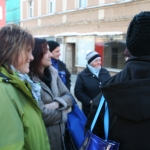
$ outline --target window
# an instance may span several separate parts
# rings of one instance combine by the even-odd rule
[[[54,13],[55,11],[55,0],[49,0],[49,13]]]
[[[125,42],[117,41],[114,41],[110,42],[104,43],[104,67],[109,68],[119,69],[123,69],[123,68],[125,64],[124,53],[124,49],[125,51],[126,46]]]
[[[94,45],[95,41],[93,40],[95,40],[93,36],[81,36],[80,38],[80,35],[77,39],[77,43],[76,58],[76,65],[78,66],[85,67],[87,63],[86,56],[86,54],[92,51],[94,51]]]
[[[53,12],[52,7],[52,2],[50,1],[49,7],[51,8],[49,9],[51,14]]]
[[[33,17],[33,1],[29,1],[29,17]]]
[[[108,69],[109,70],[114,70],[119,71],[123,68],[125,64],[124,51],[126,47],[126,41],[125,43],[126,36],[122,34],[120,35],[107,35],[100,37],[102,36],[97,36],[95,39],[95,51],[96,51],[101,55],[102,65],[104,67]]]
[[[79,8],[83,8],[87,6],[87,0],[78,0]]]
[[[63,38],[61,37],[57,37],[56,39],[56,43],[57,42],[60,44],[64,43],[63,42]]]

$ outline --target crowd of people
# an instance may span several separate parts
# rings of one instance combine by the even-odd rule
[[[0,28],[0,103],[1,101],[0,110],[0,137],[0,150],[67,150],[65,143],[65,137],[67,117],[68,112],[71,111],[72,105],[72,99],[73,95],[70,91],[71,81],[70,79],[71,75],[67,68],[65,63],[60,60],[60,44],[54,41],[48,41],[43,38],[34,38],[30,32],[14,24],[10,24]],[[94,50],[86,55],[87,64],[85,69],[78,73],[74,89],[76,99],[82,103],[82,108],[83,112],[87,118],[87,122],[85,126],[85,134],[90,128],[102,95],[105,97],[105,100],[108,104],[110,120],[109,121],[109,139],[120,143],[119,150],[150,150],[149,138],[150,132],[150,94],[149,90],[150,86],[150,18],[150,12],[146,11],[134,16],[128,27],[126,41],[126,48],[124,52],[125,58],[125,65],[122,71],[113,76],[110,75],[107,69],[102,67],[100,54]],[[102,113],[98,117],[93,133],[102,138],[104,138],[103,118]]]

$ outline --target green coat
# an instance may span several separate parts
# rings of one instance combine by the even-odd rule
[[[1,76],[0,79],[0,150],[50,150],[50,148],[49,143],[44,124],[42,118],[40,109],[38,107],[36,102],[32,97],[29,84],[25,83],[22,81],[15,75],[8,74],[8,72],[2,67],[0,67],[0,72],[12,80],[7,81],[6,79],[5,82]]]

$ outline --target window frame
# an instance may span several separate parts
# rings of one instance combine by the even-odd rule
[[[48,13],[51,14],[55,13],[56,9],[56,4],[55,0],[49,0],[48,3]]]
[[[78,8],[83,8],[87,7],[87,0],[78,0]]]
[[[75,66],[78,67],[86,67],[87,61],[85,57],[86,57],[86,54],[92,51],[94,51],[95,43],[95,36],[78,36],[77,39],[76,50],[75,55],[76,53],[75,62]]]
[[[29,18],[32,18],[33,16],[33,0],[29,1],[29,5],[28,3],[29,6],[29,10],[28,8],[29,14],[28,13]]]

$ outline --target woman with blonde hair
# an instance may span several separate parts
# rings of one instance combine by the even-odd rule
[[[0,126],[0,149],[3,150],[49,150],[50,148],[48,141],[48,136],[47,138],[45,127],[42,118],[41,112],[37,104],[40,99],[39,90],[40,92],[40,87],[36,86],[30,79],[27,75],[29,71],[29,63],[33,60],[32,51],[34,44],[34,40],[31,34],[16,25],[8,25],[1,28],[0,33],[0,93],[0,121],[1,119]]]

